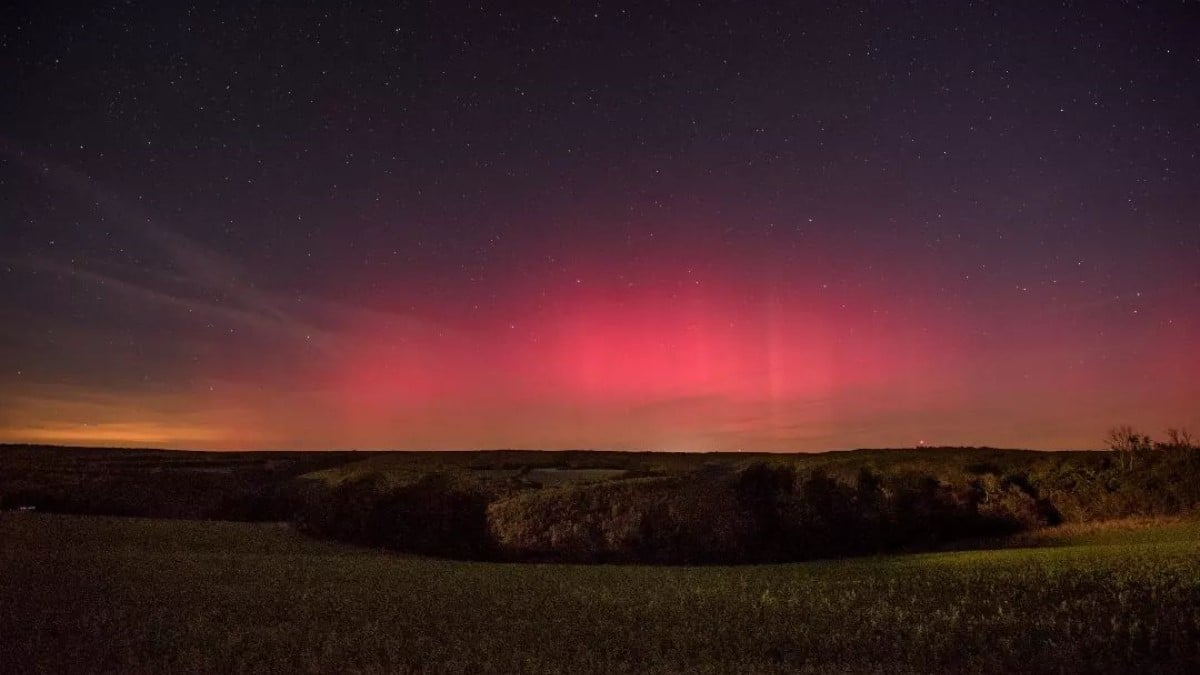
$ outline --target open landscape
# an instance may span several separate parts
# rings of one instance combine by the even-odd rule
[[[792,455],[567,452],[377,453],[205,453],[0,446],[0,620],[5,672],[330,672],[400,672],[435,668],[447,672],[1046,672],[1191,671],[1200,661],[1200,521],[1195,516],[1200,450],[1143,449],[1129,466],[1120,452],[1054,453],[983,449],[884,450]],[[929,500],[901,507],[896,491],[914,483]],[[671,537],[655,537],[649,524],[671,525]],[[204,501],[177,487],[200,484]],[[894,535],[863,539],[865,526]],[[893,506],[863,504],[874,493]]]
[[[1200,673],[1200,66],[1200,1],[516,2],[122,2],[11,0],[0,23],[5,105],[0,105],[0,675],[122,673],[466,673],[1162,674]]]
[[[285,522],[312,536],[411,553],[471,560],[680,564],[765,563],[960,547],[966,542],[1034,531],[1057,525],[1185,514],[1200,506],[1200,452],[1186,433],[1155,443],[1133,430],[1121,430],[1108,452],[1042,452],[980,448],[935,448],[792,454],[563,451],[222,453],[0,446],[0,507],[95,515]]]

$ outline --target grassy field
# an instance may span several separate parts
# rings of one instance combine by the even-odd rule
[[[1021,672],[1104,671],[1185,672],[1200,664],[1200,523],[1184,521],[1140,527],[1089,528],[1039,538],[1038,547],[901,556],[772,566],[683,568],[627,566],[512,565],[419,559],[307,539],[282,525],[133,519],[0,513],[0,670],[7,672],[413,671],[506,672],[740,671],[863,672]]]

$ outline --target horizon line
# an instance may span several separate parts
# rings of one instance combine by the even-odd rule
[[[666,450],[644,449],[565,448],[342,448],[306,449],[271,448],[243,449],[216,449],[188,447],[96,445],[73,445],[7,441],[0,443],[0,450],[13,447],[47,448],[63,450],[98,450],[223,454],[274,453],[352,453],[375,454],[400,453],[496,453],[509,452],[532,453],[603,453],[626,454],[735,455],[810,455],[863,452],[890,452],[932,450],[944,451],[957,450],[1038,453],[1058,453],[1109,452],[1103,448],[1068,449],[1064,448],[1024,448],[988,446],[924,445],[880,447],[836,448],[817,450]]]

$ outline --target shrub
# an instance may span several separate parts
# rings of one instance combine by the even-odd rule
[[[519,494],[492,504],[488,510],[490,530],[502,554],[507,558],[588,562],[627,562],[696,563],[726,561],[738,558],[744,549],[748,528],[735,507],[734,496],[728,485],[675,478],[647,478],[551,488]]]
[[[370,474],[332,486],[306,479],[292,493],[295,512],[292,520],[303,530],[351,542],[385,547],[408,552],[471,559],[490,557],[492,545],[487,526],[487,504],[495,497],[479,483],[465,477],[431,472],[410,483],[394,486],[379,474]]]

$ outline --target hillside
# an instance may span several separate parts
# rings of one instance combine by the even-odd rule
[[[401,672],[435,667],[442,672],[974,672],[978,673],[1131,672],[1185,673],[1200,659],[1200,530],[1195,522],[1108,526],[1074,534],[1044,536],[1035,548],[924,554],[767,566],[685,568],[632,566],[512,565],[431,560],[312,540],[281,526],[0,513],[0,622],[7,651],[0,672],[11,672],[16,664],[35,664],[44,672],[138,671],[143,672]]]
[[[0,506],[72,513],[233,520],[289,520],[309,534],[404,551],[457,558],[591,562],[720,563],[771,562],[942,548],[1054,525],[1187,513],[1200,504],[1200,452],[1189,448],[1150,450],[1125,458],[1110,452],[1041,452],[979,448],[934,448],[797,454],[561,452],[514,451],[355,453],[213,453],[9,446],[0,449]]]

